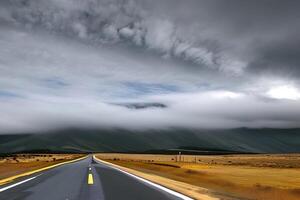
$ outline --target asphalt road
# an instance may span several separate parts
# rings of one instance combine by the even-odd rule
[[[87,158],[76,162],[63,165],[22,179],[8,185],[0,187],[0,200],[175,200],[184,199],[153,185],[138,179],[102,163],[95,162],[91,156]]]

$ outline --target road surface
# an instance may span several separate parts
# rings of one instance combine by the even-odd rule
[[[22,179],[8,185],[0,186],[0,200],[177,200],[188,199],[176,194],[154,185],[146,182],[102,163],[94,161],[92,155],[84,159],[76,162],[63,165]]]

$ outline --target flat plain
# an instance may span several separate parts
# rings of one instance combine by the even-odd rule
[[[199,199],[203,199],[203,192],[220,199],[246,199],[269,200],[300,200],[300,154],[264,154],[242,155],[218,155],[214,156],[200,155],[195,156],[191,155],[158,155],[136,154],[98,154],[97,157],[107,161],[139,172],[139,176],[144,176],[153,181],[169,187],[173,186],[167,181],[161,181],[159,177],[168,178],[164,180],[176,181],[176,183],[189,184],[191,188],[180,189],[181,193],[190,194],[193,186],[208,189],[206,190],[198,189],[198,195],[193,191],[192,197]]]
[[[16,155],[6,156],[4,157],[0,157],[0,180],[6,178],[33,170],[38,169],[55,164],[66,161],[81,157],[83,155],[75,154],[18,154]]]

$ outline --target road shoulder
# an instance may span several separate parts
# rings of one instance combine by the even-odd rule
[[[115,168],[119,169],[128,173],[142,178],[152,182],[180,193],[186,195],[191,198],[193,199],[202,200],[219,200],[219,198],[215,197],[213,197],[209,190],[200,187],[185,183],[177,181],[163,177],[157,175],[151,174],[149,174],[135,170],[124,167],[108,162],[104,161],[100,159],[95,156],[93,156],[94,159],[98,161],[106,164]]]

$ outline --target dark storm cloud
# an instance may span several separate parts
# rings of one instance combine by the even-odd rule
[[[299,127],[300,89],[299,71],[300,59],[300,5],[300,1],[266,0],[246,1],[234,0],[92,0],[0,0],[0,128],[2,132],[12,132],[28,130],[38,131],[46,128],[78,125],[87,126],[117,126],[129,128],[162,128],[176,126],[199,128],[270,127]],[[129,102],[149,102],[147,103],[127,103]]]
[[[300,14],[299,10],[300,6],[300,1],[294,1],[267,0],[257,1],[240,1],[236,0],[222,1],[215,0],[211,1],[186,1],[176,6],[175,12],[180,13],[181,9],[182,4],[189,2],[193,2],[192,12],[187,12],[185,17],[189,20],[200,26],[198,35],[201,37],[201,29],[208,32],[203,39],[215,41],[221,50],[230,52],[237,55],[248,63],[247,70],[251,72],[273,72],[277,74],[284,73],[298,76],[300,72],[300,53],[299,49],[300,41]]]
[[[208,1],[177,1],[171,5],[171,1],[166,0],[161,10],[168,10],[167,13],[179,22],[180,26],[185,27],[187,35],[191,29],[190,35],[195,35],[197,42],[208,44],[207,48],[211,50],[228,52],[230,54],[234,54],[246,62],[248,72],[265,72],[278,74],[282,73],[299,76],[300,71],[300,54],[299,50],[300,40],[300,14],[299,10],[300,6],[300,2],[290,0],[286,1],[274,0],[250,1],[241,1],[237,0],[221,1],[216,0]],[[196,28],[188,29],[189,24],[197,27]]]
[[[233,43],[236,43],[237,49],[244,49],[243,55],[248,61],[248,70],[255,73],[259,72],[263,72],[279,74],[300,76],[300,53],[299,49],[300,41],[300,14],[299,10],[300,6],[300,1],[265,1],[243,1],[242,3],[237,1],[229,1],[223,2],[223,5],[219,4],[217,11],[221,23],[225,23],[225,24],[229,37],[233,37]],[[237,44],[234,40],[237,40]]]
[[[2,2],[10,6],[11,12],[6,15],[2,14],[2,18],[8,19],[29,26],[40,26],[49,30],[75,36],[84,39],[100,42],[111,43],[128,42],[140,47],[145,47],[158,52],[164,57],[175,57],[214,69],[236,74],[240,74],[245,71],[252,72],[269,72],[274,69],[275,74],[288,72],[299,75],[299,59],[300,11],[300,2],[290,0],[286,1],[276,0],[246,1],[232,0],[224,1],[212,0],[208,1],[200,0],[162,0],[158,1],[136,0],[123,1],[119,0],[90,0],[84,1],[76,0],[52,1],[40,0],[28,0],[18,1],[12,0]]]
[[[273,43],[263,44],[260,48],[256,48],[256,52],[257,56],[255,58],[249,65],[250,66],[248,72],[253,73],[262,72],[266,74],[270,73],[272,74],[290,77],[293,78],[298,78],[300,75],[300,50],[299,48],[300,44],[300,40],[296,36],[288,38],[282,41],[277,41]]]

